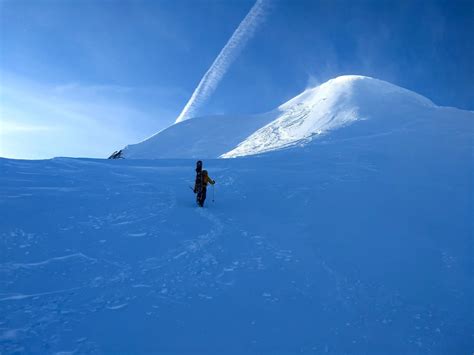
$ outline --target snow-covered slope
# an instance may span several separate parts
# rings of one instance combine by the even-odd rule
[[[255,158],[204,160],[204,165],[217,182],[214,195],[210,188],[205,209],[195,207],[194,196],[188,186],[193,183],[195,160],[76,160],[26,161],[0,160],[0,348],[2,353],[67,354],[132,354],[292,354],[303,353],[362,354],[469,354],[474,347],[473,186],[473,130],[465,116],[463,130],[447,120],[411,126],[384,134],[337,137],[317,146],[317,155],[311,144],[299,149],[281,150]]]
[[[427,99],[415,93],[380,80],[361,76],[342,76],[327,82],[313,89],[308,90],[278,108],[280,114],[277,119],[258,130],[232,150],[224,154],[223,157],[231,157],[251,155],[280,149],[298,144],[302,145],[320,136],[345,127],[357,121],[366,120],[371,120],[380,132],[395,128],[407,121],[414,120],[422,113],[429,111],[431,115],[435,115],[435,105]]]
[[[474,349],[474,281],[473,249],[474,113],[435,106],[421,96],[373,79],[346,77],[309,91],[267,115],[250,119],[214,117],[190,120],[169,128],[145,143],[128,149],[128,157],[189,156],[241,156],[245,159],[204,159],[204,166],[218,183],[209,189],[205,209],[196,207],[190,186],[194,179],[195,159],[118,160],[55,159],[47,161],[0,160],[0,352],[7,354],[114,354],[118,353],[189,354],[282,354],[311,353],[357,354],[466,354]],[[230,136],[209,133],[208,141],[199,142],[193,133],[206,128],[226,131]]]
[[[123,157],[137,159],[178,158],[211,158],[218,157],[222,154],[234,148],[246,138],[258,129],[274,119],[277,115],[274,113],[268,113],[263,115],[247,116],[210,116],[187,120],[173,125],[142,142],[134,145],[130,145],[123,149]]]
[[[173,125],[152,137],[138,144],[127,146],[123,153],[125,158],[207,158],[247,156],[294,146],[301,146],[324,137],[329,137],[335,132],[341,131],[355,123],[356,128],[362,121],[371,121],[363,126],[365,133],[368,129],[375,133],[382,133],[396,129],[420,120],[452,119],[457,113],[452,111],[447,114],[445,109],[438,107],[425,97],[383,81],[363,76],[342,76],[308,90],[269,113],[251,116],[218,116],[197,118]]]

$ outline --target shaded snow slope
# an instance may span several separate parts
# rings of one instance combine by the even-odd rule
[[[436,106],[429,100],[418,94],[383,81],[363,76],[342,76],[331,80],[313,89],[309,89],[276,109],[266,114],[250,116],[217,116],[192,119],[184,123],[175,124],[143,142],[125,147],[123,154],[127,158],[225,158],[252,155],[294,146],[304,145],[325,135],[330,135],[357,122],[356,126],[365,121],[371,121],[371,131],[381,133],[398,128],[417,120],[455,119],[457,113],[453,111],[446,115],[444,109]]]
[[[0,159],[0,240],[0,348],[3,353],[191,353],[214,354],[232,353],[433,354],[466,354],[474,348],[473,181],[473,138],[472,116],[465,115],[454,124],[448,120],[417,121],[383,134],[370,134],[369,119],[298,149],[281,150],[254,158],[204,160],[204,165],[216,181],[214,204],[210,188],[205,209],[196,208],[190,186],[194,179],[194,160],[121,160],[113,161],[61,159],[46,161],[20,161]]]
[[[276,113],[271,112],[263,115],[247,116],[210,116],[191,119],[173,125],[142,142],[134,145],[127,146],[123,151],[124,158],[141,159],[172,158],[213,158],[218,157],[232,149],[254,132],[261,127],[272,121],[276,117]]]

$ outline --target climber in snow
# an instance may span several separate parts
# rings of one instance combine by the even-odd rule
[[[196,198],[197,204],[201,207],[203,207],[207,192],[207,184],[215,185],[215,180],[209,177],[207,170],[202,170],[202,161],[197,161],[196,168],[196,176],[194,188],[194,193],[196,194]]]

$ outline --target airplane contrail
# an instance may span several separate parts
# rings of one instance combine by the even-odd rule
[[[194,113],[215,90],[231,64],[254,33],[256,29],[263,19],[265,14],[267,0],[257,0],[254,5],[246,16],[241,22],[212,64],[202,78],[189,100],[176,120],[176,123],[181,122],[190,118],[194,117]]]

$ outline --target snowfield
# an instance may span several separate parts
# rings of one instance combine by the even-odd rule
[[[126,156],[176,156],[172,159],[138,159],[104,160],[58,158],[44,161],[0,160],[0,353],[74,354],[78,353],[269,354],[321,353],[344,354],[466,354],[474,351],[473,164],[474,113],[448,108],[440,108],[420,96],[373,79],[355,77],[307,92],[267,115],[246,118],[236,127],[233,118],[211,117],[185,121],[126,151]],[[217,182],[214,192],[210,187],[205,208],[197,208],[190,187],[194,180],[195,156],[219,156],[223,154],[236,159],[204,159],[204,166]],[[208,129],[215,127],[216,142],[192,140],[198,124]],[[336,85],[345,88],[336,95],[325,91]],[[319,107],[305,112],[308,103]]]

